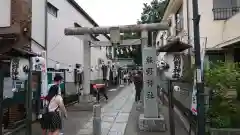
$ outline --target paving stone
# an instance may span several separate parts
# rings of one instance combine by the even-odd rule
[[[93,126],[91,121],[87,122],[83,127],[84,129],[91,128],[93,127],[91,126]]]
[[[127,123],[114,123],[111,129],[110,130],[110,131],[117,132],[124,132],[124,131],[126,127]]]
[[[125,135],[123,134],[125,133],[121,132],[110,131],[108,135]]]
[[[102,129],[101,133],[102,131],[101,135],[108,135],[109,131],[109,129]]]
[[[82,129],[76,134],[79,135],[91,135],[92,133],[92,129]]]
[[[115,120],[115,115],[114,117],[108,116],[103,116],[102,119],[103,122],[111,122]]]
[[[102,125],[101,125],[103,129],[106,129],[110,130],[111,126],[112,128],[113,122],[102,122]]]
[[[127,122],[128,121],[129,113],[120,113],[117,117],[115,121],[118,122]]]
[[[101,112],[102,113],[101,116],[102,122],[101,129],[102,135],[123,135],[125,130],[129,115],[130,112],[132,108],[132,106],[134,102],[134,91],[132,88],[132,86],[129,86],[122,90],[120,94],[118,95],[106,105],[102,107]],[[90,121],[89,120],[85,126],[84,124],[84,129],[82,129],[80,130],[78,135],[87,135],[92,133],[92,118]]]
[[[106,116],[113,116],[111,117],[116,116],[118,115],[118,112],[111,112],[107,113],[104,113],[101,115]]]

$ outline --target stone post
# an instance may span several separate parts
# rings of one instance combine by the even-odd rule
[[[140,114],[139,119],[139,129],[142,131],[148,131],[153,132],[162,131],[166,131],[166,124],[165,120],[163,116],[159,114],[159,108],[158,106],[159,104],[157,100],[157,81],[156,58],[156,50],[155,46],[151,45],[148,44],[148,31],[142,31],[142,50],[143,78],[143,100],[144,110],[143,114]]]
[[[97,104],[93,106],[93,135],[101,135],[101,105],[99,104]]]

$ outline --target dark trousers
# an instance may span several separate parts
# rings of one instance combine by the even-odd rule
[[[100,102],[100,95],[103,95],[107,101],[108,99],[108,97],[106,93],[106,89],[104,88],[100,89],[97,91],[97,101]]]
[[[141,88],[136,87],[135,89],[136,91],[135,96],[135,100],[136,102],[140,100],[141,96]]]

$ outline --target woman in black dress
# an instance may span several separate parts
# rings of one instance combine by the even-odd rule
[[[59,135],[60,130],[62,127],[62,123],[60,115],[60,110],[62,111],[65,118],[67,117],[67,115],[65,107],[63,102],[63,98],[61,96],[58,91],[59,89],[60,88],[56,85],[52,85],[50,89],[48,95],[47,94],[46,99],[48,102],[47,109],[46,107],[47,112],[44,114],[43,119],[42,127],[48,131],[50,133],[47,135]]]

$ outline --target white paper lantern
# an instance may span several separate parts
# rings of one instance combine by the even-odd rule
[[[55,70],[59,70],[60,68],[60,63],[56,63],[55,66]]]
[[[93,66],[91,66],[90,71],[93,72],[94,72],[95,68],[94,70]]]
[[[170,80],[177,80],[181,78],[182,77],[183,69],[183,58],[181,53],[177,52],[175,53],[166,53],[164,57],[164,61],[169,65],[169,68],[164,71],[164,73],[167,79],[168,78]]]
[[[33,69],[31,70],[36,71],[46,71],[46,59],[42,57],[36,56],[38,57],[32,57]]]
[[[97,71],[99,71],[99,67],[100,68],[97,64],[95,67],[96,72]]]
[[[73,72],[73,68],[72,65],[69,65],[67,69],[68,72],[71,73]]]
[[[29,61],[28,59],[20,58],[13,58],[11,61],[10,69],[10,73],[13,80],[17,80],[24,81],[28,79],[29,67]]]
[[[119,55],[119,49],[116,50],[117,55]]]
[[[130,47],[130,51],[133,51],[133,49],[131,45]]]
[[[173,90],[174,88],[174,91],[178,92],[182,91],[181,90],[179,86],[174,86]]]
[[[121,54],[123,54],[123,50],[122,49],[120,50]]]

